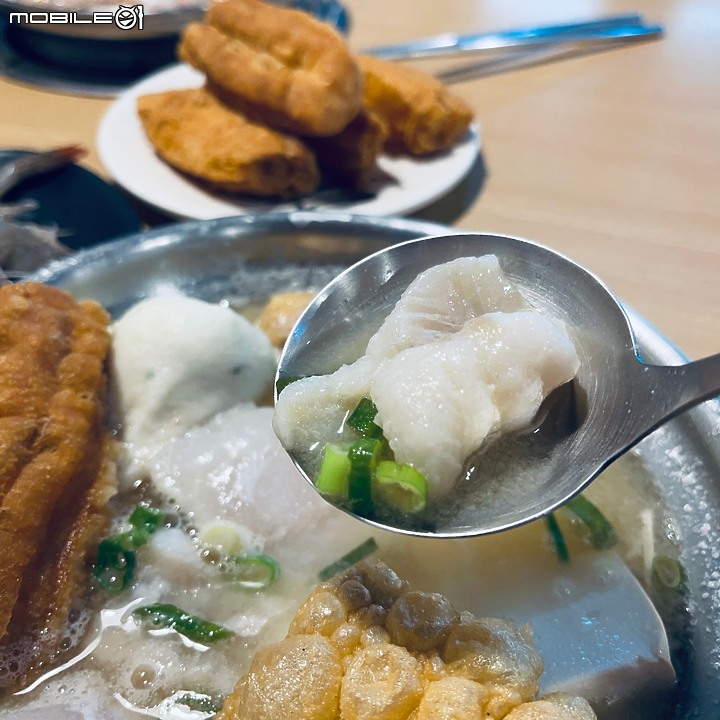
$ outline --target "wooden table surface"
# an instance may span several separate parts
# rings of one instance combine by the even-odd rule
[[[555,0],[551,3],[522,0],[346,0],[353,19],[349,42],[357,49],[444,32],[468,32],[588,18],[602,14],[641,11],[648,21],[663,23],[667,33],[662,40],[459,83],[452,87],[474,107],[482,132],[482,170],[446,198],[416,215],[475,231],[491,231],[530,238],[565,253],[600,276],[623,301],[641,314],[693,359],[720,351],[720,32],[720,1],[711,0]],[[38,148],[79,142],[93,149],[86,165],[104,173],[94,148],[96,126],[111,100],[56,94],[0,77],[0,148]]]

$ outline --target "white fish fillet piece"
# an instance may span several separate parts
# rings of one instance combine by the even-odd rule
[[[402,350],[432,342],[459,331],[467,321],[488,312],[502,311],[509,312],[529,307],[524,299],[503,274],[496,256],[461,258],[429,269],[421,274],[408,286],[392,311],[369,342],[364,356],[330,375],[308,377],[285,388],[276,405],[274,427],[283,445],[290,449],[306,449],[319,440],[330,437],[338,430],[347,412],[351,411],[361,398],[369,395],[372,378],[380,365]]]
[[[433,342],[460,330],[468,320],[492,312],[512,312],[530,307],[520,293],[505,276],[495,255],[461,258],[433,267],[422,273],[409,285],[381,327],[368,343],[366,355],[378,364],[405,349]]]
[[[398,462],[413,464],[427,477],[431,497],[438,497],[451,491],[467,457],[490,436],[520,429],[530,424],[544,398],[555,388],[573,378],[579,366],[574,347],[563,330],[555,323],[533,309],[511,313],[493,312],[471,319],[457,332],[434,342],[404,350],[380,366],[371,385],[370,395],[378,408],[377,423],[381,425]]]
[[[146,465],[155,486],[177,502],[183,510],[191,511],[193,524],[201,531],[210,525],[225,521],[243,526],[257,541],[255,549],[270,553],[284,565],[317,571],[368,538],[367,526],[339,512],[320,497],[301,476],[278,441],[272,429],[272,409],[245,404],[220,413],[209,422],[158,448]]]

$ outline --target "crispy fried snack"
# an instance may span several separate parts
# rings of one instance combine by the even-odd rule
[[[315,153],[323,175],[331,182],[356,188],[366,187],[376,166],[377,159],[389,135],[386,123],[375,113],[363,109],[340,134],[331,137],[308,139],[308,144]]]
[[[414,68],[368,56],[361,56],[357,59],[364,75],[364,106],[380,116],[387,125],[390,133],[386,147],[393,152],[407,152],[414,155],[424,155],[447,150],[461,138],[468,128],[472,118],[472,111],[462,99],[453,94],[439,81],[430,75]]]
[[[160,92],[138,98],[138,112],[148,138],[160,156],[171,165],[218,190],[261,196],[295,197],[314,191],[319,184],[319,173],[313,153],[298,139],[255,124],[242,115],[229,109],[205,88]]]
[[[99,537],[109,521],[107,502],[115,491],[114,464],[111,457],[111,442],[104,423],[105,376],[104,363],[109,344],[108,315],[94,302],[77,303],[68,293],[36,283],[0,287],[0,687],[12,687],[56,652],[68,637],[62,633],[72,607],[83,587],[89,586],[88,560]]]
[[[534,702],[543,665],[528,626],[519,628],[503,620],[475,618],[471,613],[458,613],[442,595],[413,591],[388,567],[377,561],[364,561],[316,588],[295,616],[285,640],[257,651],[248,671],[225,701],[215,720],[283,720],[307,718],[314,720],[437,720],[452,718],[481,718],[495,720],[508,716],[532,720],[595,720],[594,713],[583,699],[562,696]]]
[[[212,82],[233,94],[249,116],[265,124],[302,135],[317,136],[332,135],[341,131],[359,111],[362,101],[361,74],[343,39],[334,29],[305,13],[254,0],[225,0],[211,3],[204,22],[189,25],[183,35],[178,52],[180,57],[207,75]]]

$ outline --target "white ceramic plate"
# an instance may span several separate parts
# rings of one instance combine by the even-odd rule
[[[190,219],[209,219],[250,213],[292,209],[337,210],[372,216],[385,216],[406,214],[425,206],[446,194],[466,176],[477,159],[480,143],[478,130],[473,126],[466,138],[446,154],[428,159],[380,157],[378,165],[392,180],[372,189],[372,196],[353,197],[331,190],[324,190],[295,202],[258,200],[249,198],[232,199],[208,192],[159,159],[145,136],[136,111],[136,99],[141,95],[203,85],[204,77],[187,65],[176,65],[152,75],[122,93],[110,107],[100,124],[97,141],[100,157],[107,171],[123,188],[143,201],[177,218]]]

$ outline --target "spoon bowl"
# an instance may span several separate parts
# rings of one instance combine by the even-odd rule
[[[665,421],[720,392],[720,354],[681,366],[656,366],[643,363],[638,353],[632,327],[620,303],[598,278],[561,254],[533,242],[508,236],[477,233],[416,239],[383,249],[357,263],[338,276],[319,293],[295,325],[279,361],[278,378],[329,373],[357,359],[409,284],[425,269],[459,258],[495,254],[505,274],[532,306],[546,316],[564,324],[579,356],[580,366],[570,392],[575,421],[538,453],[516,449],[503,459],[501,471],[476,481],[439,512],[431,527],[398,527],[356,516],[375,526],[408,534],[441,537],[475,536],[501,531],[532,521],[558,508],[586,487],[605,467]],[[307,481],[313,482],[293,452],[289,454]]]

